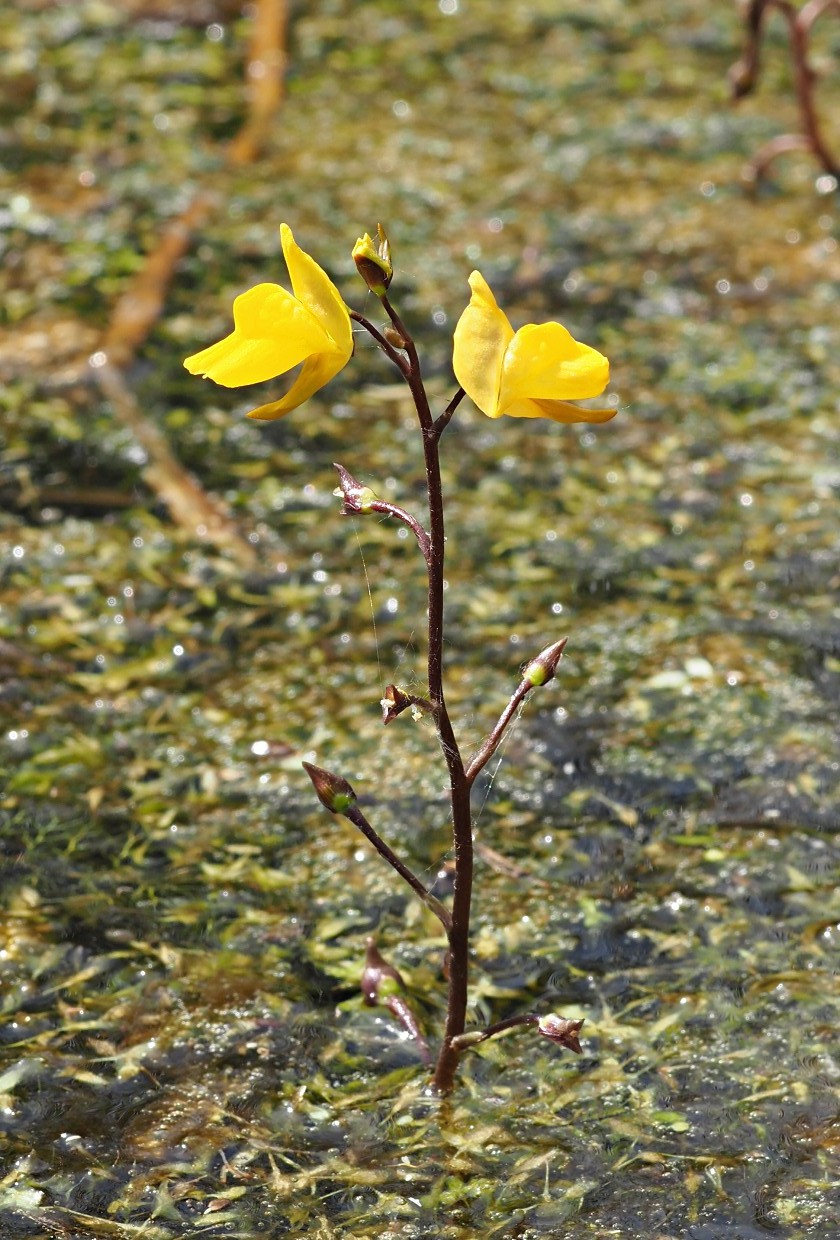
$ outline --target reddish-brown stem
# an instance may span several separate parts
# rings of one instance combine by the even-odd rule
[[[430,556],[430,537],[417,520],[406,510],[390,502],[377,499],[369,503],[369,510],[393,517],[407,526],[414,534],[424,558],[428,564]]]
[[[375,831],[357,805],[354,804],[341,811],[373,845],[382,857],[388,862],[434,914],[438,917],[448,934],[451,934],[452,918],[449,912],[439,900],[431,894],[422,882]]]
[[[349,310],[349,317],[359,323],[378,344],[382,350],[407,380],[409,369],[409,364],[407,360],[366,317],[355,311]]]
[[[579,1038],[580,1031],[584,1023],[583,1019],[571,1019],[555,1013],[539,1016],[535,1013],[528,1013],[511,1017],[491,1025],[482,1030],[475,1030],[461,1035],[455,1039],[455,1047],[461,1050],[475,1046],[514,1027],[528,1025],[537,1027],[539,1033],[553,1043],[576,1054],[581,1054],[582,1050]]]
[[[382,296],[382,304],[400,338],[404,341],[408,368],[406,379],[415,405],[422,434],[428,496],[430,545],[428,560],[428,670],[429,694],[439,739],[449,774],[454,849],[455,871],[451,926],[449,930],[449,984],[446,1021],[443,1041],[433,1078],[434,1087],[441,1093],[448,1093],[452,1088],[460,1052],[453,1040],[464,1032],[467,1010],[469,967],[469,933],[473,872],[473,843],[469,783],[446,705],[443,683],[443,625],[444,603],[445,525],[439,449],[440,432],[436,427],[429,405],[414,341],[387,297]]]
[[[457,391],[447,406],[434,422],[434,428],[436,436],[439,440],[456,410],[466,394],[463,388],[459,387]]]
[[[466,772],[467,781],[471,786],[478,774],[490,759],[500,743],[511,720],[528,693],[534,686],[529,680],[522,680],[507,704],[490,734],[486,738],[479,751],[468,765]]]
[[[791,42],[796,72],[796,86],[804,130],[816,157],[828,173],[836,177],[840,176],[840,166],[833,157],[822,137],[816,107],[814,92],[815,75],[807,61],[808,42],[812,25],[821,13],[832,6],[840,14],[840,6],[836,0],[812,0],[811,4],[806,5],[799,13],[791,28]]]
[[[799,150],[812,151],[812,146],[808,138],[803,134],[785,134],[777,136],[764,144],[752,158],[744,170],[743,175],[745,182],[750,186],[761,180],[770,166],[780,155]]]
[[[539,1033],[553,1043],[578,1055],[582,1053],[579,1037],[580,1031],[584,1023],[583,1019],[571,1019],[556,1013],[551,1013],[541,1016],[535,1013],[528,1013],[517,1016],[513,1016],[489,1026],[482,1030],[474,1030],[463,1034],[454,1040],[456,1048],[460,1050],[471,1048],[495,1036],[518,1026],[536,1026]]]
[[[457,1048],[466,1049],[477,1045],[501,1033],[519,1026],[538,1025],[540,1017],[535,1013],[526,1013],[497,1022],[481,1030],[471,1031],[454,1040]]]

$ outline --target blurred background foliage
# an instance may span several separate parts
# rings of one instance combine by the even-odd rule
[[[16,0],[1,22],[3,155],[0,482],[0,713],[3,1019],[0,1028],[0,1232],[11,1237],[321,1236],[826,1237],[838,1223],[838,734],[838,275],[836,184],[804,154],[787,155],[749,198],[740,171],[762,143],[798,124],[784,25],[768,22],[762,82],[735,110],[725,78],[744,41],[734,4],[548,0],[260,4]],[[344,374],[304,408],[266,428],[242,416],[275,389],[232,393],[186,376],[181,358],[228,331],[231,297],[259,279],[284,280],[276,229],[285,219],[354,306],[374,313],[349,260],[354,238],[383,220],[396,256],[393,298],[417,335],[435,402],[449,399],[451,332],[478,266],[515,323],[556,317],[611,357],[619,417],[599,429],[489,420],[463,407],[445,436],[449,505],[448,690],[467,750],[490,728],[526,657],[568,632],[561,677],[526,712],[476,800],[478,838],[485,850],[475,914],[475,1022],[533,1009],[586,1018],[580,1061],[516,1033],[471,1055],[451,1107],[430,1100],[416,1052],[387,1013],[362,1008],[358,990],[366,936],[375,931],[431,1038],[439,1027],[442,990],[438,928],[342,822],[315,804],[299,761],[318,760],[351,778],[375,827],[444,888],[447,835],[439,762],[429,728],[403,717],[382,733],[378,701],[388,680],[423,692],[423,585],[416,552],[394,527],[338,517],[333,461],[409,508],[420,500],[421,459],[403,389],[364,336]],[[813,38],[823,116],[837,115],[838,22],[824,21]]]

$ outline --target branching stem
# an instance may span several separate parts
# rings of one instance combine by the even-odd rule
[[[803,130],[802,135],[782,135],[765,144],[753,159],[746,170],[749,181],[757,181],[777,156],[790,150],[809,149],[829,175],[840,178],[840,165],[832,153],[822,133],[815,98],[816,75],[808,60],[809,42],[814,23],[826,12],[833,11],[840,17],[840,0],[810,0],[800,9],[788,0],[750,0],[745,13],[747,44],[743,56],[729,71],[734,98],[740,98],[751,92],[757,80],[760,64],[760,48],[765,17],[773,8],[781,13],[788,26],[788,34],[795,73],[795,84]]]
[[[451,930],[452,918],[448,910],[425,886],[422,882],[378,834],[369,822],[356,803],[341,811],[373,845],[380,854],[397,872],[441,922],[449,935]]]
[[[458,1049],[466,1049],[477,1045],[499,1034],[519,1026],[538,1025],[540,1017],[535,1013],[528,1013],[511,1017],[486,1027],[482,1030],[471,1031],[461,1035],[453,1041]]]
[[[382,304],[400,338],[404,341],[408,368],[406,380],[414,402],[422,434],[428,497],[430,545],[428,559],[428,671],[429,695],[439,739],[448,770],[453,831],[455,870],[451,925],[449,929],[449,986],[444,1036],[433,1079],[434,1086],[442,1094],[452,1089],[460,1052],[453,1040],[464,1032],[467,1010],[469,967],[469,934],[473,873],[473,843],[469,784],[446,704],[443,683],[443,643],[445,528],[443,497],[439,455],[439,439],[448,417],[438,429],[431,414],[415,343],[387,296],[382,296]],[[457,396],[449,413],[450,418],[458,400]]]
[[[409,365],[407,360],[366,317],[355,311],[349,309],[349,315],[351,319],[359,323],[379,345],[385,354],[400,371],[404,377],[408,378]]]
[[[436,436],[439,440],[456,410],[466,394],[463,388],[459,387],[455,394],[445,409],[434,422],[434,428]]]
[[[482,745],[479,751],[467,766],[466,777],[471,787],[476,777],[493,755],[502,739],[509,724],[521,704],[534,686],[529,680],[522,680],[503,711],[493,729]]]
[[[451,915],[441,906],[374,833],[355,805],[348,814],[381,853],[435,912],[446,927],[449,942],[448,997],[444,1036],[433,1077],[434,1088],[443,1095],[451,1092],[459,1059],[466,1046],[517,1024],[536,1023],[537,1016],[512,1018],[486,1030],[479,1036],[464,1033],[467,1013],[469,970],[469,937],[474,859],[470,797],[473,781],[495,751],[518,708],[534,684],[524,678],[474,759],[465,767],[448,713],[443,684],[443,642],[445,535],[444,505],[439,454],[440,439],[465,394],[460,387],[437,420],[431,413],[414,340],[385,293],[379,297],[401,345],[400,351],[362,315],[352,315],[373,337],[401,371],[412,395],[422,435],[429,517],[427,531],[406,511],[384,501],[366,502],[370,509],[397,518],[412,528],[425,558],[428,578],[428,666],[429,704],[448,771],[453,834],[455,875]]]
[[[386,501],[377,499],[369,503],[370,510],[392,517],[407,526],[414,534],[428,566],[430,556],[430,537],[413,515],[399,506]]]

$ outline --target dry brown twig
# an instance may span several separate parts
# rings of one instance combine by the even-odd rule
[[[146,482],[168,509],[174,522],[231,554],[246,567],[255,563],[254,551],[223,503],[206,492],[196,478],[179,463],[161,429],[143,413],[124,374],[159,318],[177,265],[212,208],[213,196],[201,190],[164,232],[144,264],[115,305],[93,367],[94,378],[111,405],[116,418],[127,427],[148,458],[142,472]],[[271,120],[282,100],[286,54],[287,0],[257,0],[246,71],[250,80],[247,119],[225,153],[228,164],[239,167],[257,158],[268,136]]]
[[[803,130],[801,134],[780,135],[764,145],[744,169],[744,179],[751,184],[757,183],[765,174],[769,166],[779,155],[792,150],[810,151],[829,175],[840,179],[840,165],[833,156],[822,133],[815,97],[816,74],[808,60],[810,38],[814,24],[824,13],[832,10],[840,17],[840,0],[809,0],[800,11],[788,0],[749,0],[745,13],[747,44],[743,56],[730,70],[729,75],[733,98],[737,100],[751,93],[756,83],[760,66],[760,48],[766,14],[774,8],[780,12],[787,22],[789,42],[795,70],[795,83]]]
[[[188,247],[193,230],[204,220],[210,204],[207,196],[198,195],[187,210],[166,229],[141,270],[116,303],[100,349],[92,357],[92,372],[116,419],[127,428],[147,459],[142,469],[144,480],[167,508],[175,523],[231,554],[243,565],[252,566],[255,560],[254,550],[238,529],[224,505],[204,490],[196,478],[178,461],[161,429],[142,411],[124,374],[159,318],[176,265]]]
[[[288,15],[288,0],[259,0],[254,15],[247,65],[249,114],[244,124],[227,149],[226,156],[230,164],[239,165],[252,163],[264,145],[273,118],[283,100],[286,59],[286,35]]]

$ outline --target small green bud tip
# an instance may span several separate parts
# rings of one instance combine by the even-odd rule
[[[564,637],[546,648],[533,660],[527,664],[522,673],[522,678],[534,687],[543,686],[553,679],[568,639]]]
[[[535,661],[526,667],[523,673],[523,679],[527,680],[533,687],[539,687],[545,684],[548,678],[546,670],[542,665]]]
[[[557,1044],[578,1054],[583,1053],[578,1036],[584,1022],[583,1020],[571,1020],[552,1013],[540,1017],[537,1028],[539,1033]]]
[[[349,515],[365,514],[373,511],[373,506],[378,498],[375,492],[370,488],[361,484],[340,464],[334,463],[339,475],[339,486],[334,493],[343,498],[342,515]]]
[[[309,763],[301,763],[312,783],[319,800],[329,811],[335,814],[343,814],[357,801],[357,797],[351,785],[343,777]]]
[[[363,237],[359,238],[353,248],[352,256],[358,272],[369,288],[376,295],[382,297],[386,293],[393,276],[393,269],[390,259],[390,246],[381,224],[377,224],[377,240],[375,242],[366,232]]]

